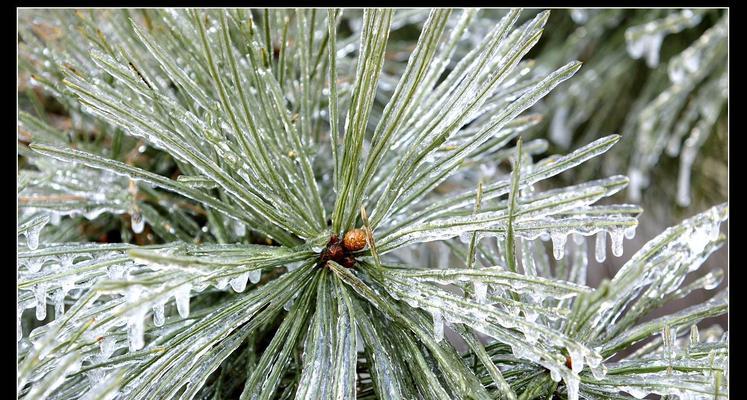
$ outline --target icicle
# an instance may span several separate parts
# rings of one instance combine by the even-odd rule
[[[459,235],[459,239],[463,244],[467,244],[468,245],[471,241],[472,236],[474,232],[464,232]]]
[[[718,209],[715,207],[711,208],[709,217],[711,218],[711,223],[709,226],[710,230],[709,233],[709,237],[711,241],[717,241],[720,235],[720,231],[721,219],[719,215]]]
[[[142,233],[144,229],[145,221],[144,217],[142,215],[139,211],[137,211],[131,214],[131,227],[133,232],[137,234]]]
[[[248,277],[249,281],[253,284],[255,284],[259,282],[261,278],[261,273],[262,273],[261,269],[256,269],[258,270],[253,270],[248,272]],[[289,270],[290,272],[290,266],[289,268],[288,266]]]
[[[25,232],[27,247],[31,250],[37,250],[39,243],[39,239],[40,233],[44,225],[45,224],[40,224],[30,228]]]
[[[676,328],[671,328],[666,324],[662,329],[662,333],[661,331],[663,345],[666,358],[669,365],[667,369],[667,374],[672,374],[672,359],[674,355],[674,342],[676,338]]]
[[[437,343],[443,340],[444,334],[444,325],[443,316],[440,310],[435,309],[432,311],[433,323],[434,338]]]
[[[227,278],[219,278],[215,284],[215,287],[220,290],[224,290],[228,287],[229,283],[229,279]]]
[[[37,284],[34,289],[34,293],[36,300],[36,316],[37,320],[44,320],[46,317],[46,286],[42,284]]]
[[[628,30],[625,32],[626,42],[626,47],[628,52],[633,59],[639,59],[645,56],[647,67],[652,68],[657,66],[659,62],[659,53],[661,44],[663,40],[664,36],[661,32],[642,32],[637,29],[633,28]]]
[[[694,155],[686,148],[680,159],[680,167],[678,177],[677,194],[676,198],[678,205],[685,207],[689,206],[691,201],[690,196],[690,190],[691,170],[694,159]]]
[[[571,131],[568,125],[567,119],[568,113],[568,108],[564,106],[558,109],[553,116],[550,127],[550,137],[551,141],[564,149],[568,149],[571,143],[572,136],[571,135]]]
[[[61,288],[55,292],[53,296],[53,300],[55,311],[55,319],[59,319],[64,313],[64,299],[67,291],[63,288]]]
[[[553,248],[553,254],[555,259],[558,260],[562,259],[564,255],[567,236],[565,233],[551,233],[551,237]]]
[[[699,329],[698,331],[697,325],[692,325],[690,330],[689,343],[690,347],[697,346],[700,342]]]
[[[137,310],[134,314],[129,317],[127,321],[127,332],[130,351],[135,351],[141,349],[144,345],[144,312],[141,310]]]
[[[17,313],[17,343],[19,340],[20,342],[23,337],[22,322],[22,317],[21,319],[22,313],[22,309],[20,306],[19,309]]]
[[[96,208],[92,210],[87,212],[83,214],[86,219],[90,220],[94,220],[100,216],[102,214],[108,210],[104,208]]]
[[[606,258],[606,231],[601,231],[596,234],[595,257],[596,261],[600,263],[604,262]]]
[[[487,297],[487,292],[488,286],[486,283],[480,282],[474,282],[475,300],[477,303],[481,303],[482,304],[486,303]]]
[[[568,400],[579,400],[579,386],[580,380],[576,375],[566,376],[565,380],[567,391],[568,396]]]
[[[620,257],[623,253],[623,238],[624,232],[621,230],[611,230],[610,233],[612,252],[615,257]]]
[[[283,307],[285,311],[290,312],[294,303],[294,299],[292,298],[285,303]]]
[[[249,277],[249,273],[245,272],[230,280],[229,283],[234,291],[240,293],[244,291],[247,285],[247,282]]]
[[[164,303],[159,303],[153,306],[153,321],[154,325],[159,326],[159,327],[163,325],[165,321]]]
[[[600,362],[596,365],[592,365],[590,362],[589,366],[592,373],[595,379],[600,380],[601,380],[606,376],[607,372],[607,367],[602,363]]]
[[[234,235],[238,237],[242,237],[245,235],[246,231],[246,227],[243,222],[238,221],[234,221],[233,225],[233,229]]]
[[[634,238],[636,233],[636,226],[632,226],[626,229],[625,228],[625,233],[624,235],[626,239],[630,240]]]
[[[50,211],[49,214],[48,214],[50,218],[49,223],[56,226],[60,224],[61,218],[61,213],[53,211]]]
[[[553,382],[558,382],[561,380],[561,376],[557,368],[551,368],[550,371],[550,376]],[[514,350],[514,354],[516,355],[516,353]]]
[[[722,279],[720,275],[713,272],[709,272],[703,279],[703,283],[702,288],[706,290],[712,290],[716,288],[721,283]]]
[[[580,373],[583,369],[584,364],[584,360],[583,353],[570,348],[566,348],[567,351],[571,360],[571,368],[574,373]]]
[[[104,361],[108,359],[112,355],[116,349],[116,339],[112,337],[108,336],[103,338],[99,341],[99,345],[101,353],[99,357],[99,361]]]
[[[187,318],[189,316],[190,306],[190,296],[191,284],[184,284],[176,289],[174,293],[175,299],[176,304],[179,315],[183,318]]]
[[[629,180],[628,193],[630,199],[635,202],[639,202],[641,198],[641,189],[646,185],[646,180],[642,172],[638,168],[632,167],[628,173]]]
[[[35,273],[40,271],[45,260],[43,259],[33,259],[28,261],[27,266],[28,270],[33,273]]]

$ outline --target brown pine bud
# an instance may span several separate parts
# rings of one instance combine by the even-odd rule
[[[328,247],[329,255],[329,259],[336,260],[344,256],[344,251],[343,247],[339,244],[335,243],[336,244],[333,244]]]
[[[345,248],[349,251],[357,251],[363,249],[366,245],[366,232],[362,229],[358,228],[349,231],[345,233],[343,240],[343,244]]]
[[[341,262],[343,267],[348,268],[352,268],[355,266],[356,260],[354,257],[350,256],[347,256],[343,258]]]

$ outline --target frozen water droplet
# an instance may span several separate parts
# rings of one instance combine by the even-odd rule
[[[551,369],[550,370],[550,374],[551,378],[554,382],[558,382],[562,379],[561,378],[559,371],[555,368]]]
[[[596,234],[595,257],[596,261],[600,263],[604,262],[606,258],[606,231],[601,231]]]
[[[262,270],[260,269],[256,269],[258,270],[253,270],[248,272],[248,278],[251,283],[254,284],[258,283],[260,281],[261,277]]]
[[[106,336],[99,343],[101,354],[99,357],[99,361],[103,361],[109,358],[113,354],[116,349],[116,339],[110,336]]]
[[[97,208],[90,211],[84,213],[84,217],[89,220],[93,220],[95,219],[106,211],[106,209],[102,208]]]
[[[572,375],[566,377],[565,380],[568,396],[568,400],[579,400],[579,386],[580,380],[576,376]]]
[[[645,186],[646,180],[641,171],[637,168],[631,168],[628,173],[629,180],[628,193],[630,199],[635,202],[639,202],[641,198],[641,189]]]
[[[61,288],[54,292],[53,301],[55,309],[55,319],[59,319],[64,313],[64,300],[66,293],[66,289]]]
[[[184,284],[176,289],[174,293],[175,300],[177,308],[179,314],[182,318],[186,318],[189,316],[190,306],[190,296],[191,284]]]
[[[127,331],[130,351],[135,351],[141,349],[144,345],[144,314],[140,311],[136,313],[127,319]]]
[[[700,339],[699,332],[697,325],[692,325],[690,330],[690,334],[689,341],[690,346],[694,346],[700,343]]]
[[[459,240],[464,244],[469,244],[471,241],[471,237],[472,239],[473,232],[466,232],[459,235]]]
[[[46,286],[42,284],[37,284],[34,289],[34,293],[36,301],[36,316],[37,320],[44,320],[46,317]]]
[[[633,239],[635,237],[636,231],[636,226],[633,226],[626,229],[625,230],[625,238],[629,240]]]
[[[623,240],[624,232],[621,230],[611,230],[610,233],[612,252],[615,257],[620,257],[623,253]]]
[[[435,309],[432,311],[433,321],[433,326],[434,338],[437,343],[443,340],[444,334],[444,325],[443,316],[440,310]]]
[[[234,234],[238,237],[242,237],[245,235],[246,231],[246,227],[243,223],[239,221],[235,221],[233,225]]]
[[[108,268],[107,273],[109,279],[114,280],[121,280],[124,276],[125,271],[126,267],[118,264],[119,265],[113,265]]]
[[[595,379],[600,380],[601,380],[606,376],[607,372],[607,367],[601,362],[596,365],[589,365],[590,367],[591,372]]]
[[[153,319],[154,325],[159,326],[159,327],[163,325],[165,321],[164,303],[160,303],[153,306]]]
[[[49,213],[50,219],[50,224],[55,225],[55,226],[60,224],[61,219],[61,213],[60,213],[52,211]]]
[[[137,234],[142,233],[144,229],[145,221],[145,220],[140,212],[135,212],[131,214],[131,227],[133,232]]]
[[[550,130],[550,139],[561,148],[566,149],[570,146],[572,137],[570,128],[567,121],[568,113],[568,107],[561,107],[555,112],[551,121]]]
[[[40,271],[44,262],[42,259],[33,259],[28,262],[27,267],[29,271],[33,273],[38,272]]]
[[[229,284],[229,279],[227,278],[219,278],[215,284],[215,287],[220,290],[225,290],[226,288]]]
[[[553,248],[553,255],[556,260],[562,259],[564,255],[567,236],[565,233],[551,233],[551,237]]]
[[[245,290],[249,276],[249,272],[245,272],[230,280],[229,282],[233,290],[239,293],[243,292]]]
[[[37,225],[27,230],[25,234],[26,238],[27,245],[30,250],[37,250],[39,243],[39,238],[41,230],[44,225]]]
[[[486,303],[487,297],[487,292],[488,286],[486,283],[480,282],[474,282],[475,300],[477,303],[481,303],[482,304]]]

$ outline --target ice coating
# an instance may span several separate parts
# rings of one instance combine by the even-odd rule
[[[507,313],[486,305],[477,307],[479,311],[459,307],[457,298],[434,289],[428,289],[422,285],[404,285],[397,280],[391,280],[387,279],[385,287],[390,292],[394,293],[412,306],[428,310],[434,317],[434,336],[440,333],[439,320],[443,319],[457,323],[463,323],[492,337],[499,337],[511,346],[515,356],[537,362],[549,369],[557,380],[563,379],[568,385],[573,385],[573,380],[578,379],[578,375],[569,369],[562,363],[546,352],[546,343],[554,343],[554,345],[564,347],[571,353],[577,354],[579,358],[577,368],[582,368],[585,363],[597,365],[601,362],[601,356],[594,351],[552,333],[546,329],[537,329],[532,323],[517,315],[511,316]],[[503,328],[511,328],[518,329],[522,333],[521,338],[509,333]],[[532,341],[531,345],[526,343]]]

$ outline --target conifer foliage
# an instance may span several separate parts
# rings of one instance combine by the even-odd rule
[[[394,10],[104,9],[19,11],[18,243],[17,392],[22,399],[376,399],[607,399],[654,394],[684,399],[728,397],[728,336],[718,325],[698,328],[699,321],[727,313],[728,293],[720,289],[706,302],[652,319],[650,315],[671,301],[720,286],[722,271],[696,273],[703,261],[726,241],[719,227],[729,214],[727,204],[717,205],[662,232],[633,255],[613,277],[592,288],[587,281],[588,252],[603,261],[609,238],[612,255],[622,257],[624,240],[632,238],[643,209],[611,200],[629,184],[627,176],[610,175],[558,186],[554,178],[612,149],[621,137],[605,131],[563,154],[547,154],[548,141],[521,139],[542,117],[532,107],[583,67],[571,58],[552,68],[525,58],[542,35],[550,12],[533,10]],[[439,250],[435,266],[417,255],[435,245]],[[398,39],[407,29],[418,31],[415,43]]]

